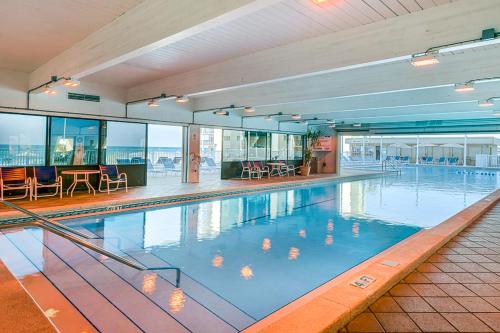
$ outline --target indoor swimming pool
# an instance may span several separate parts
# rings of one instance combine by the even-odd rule
[[[500,186],[500,174],[484,171],[464,172],[459,168],[427,167],[407,167],[400,176],[386,175],[350,181],[323,181],[305,186],[161,207],[68,219],[62,222],[68,226],[98,238],[94,242],[112,252],[136,261],[148,267],[169,266],[179,267],[182,271],[179,289],[175,285],[175,275],[170,271],[140,272],[78,246],[63,238],[39,229],[11,230],[0,235],[0,258],[20,281],[41,273],[100,331],[195,332],[231,332],[240,331],[335,277],[423,229],[435,226],[492,192]]]

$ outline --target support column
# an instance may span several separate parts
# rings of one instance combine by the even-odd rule
[[[200,126],[196,125],[190,125],[188,128],[188,145],[187,168],[187,183],[199,183],[199,170],[201,162],[200,149]]]
[[[418,166],[419,162],[420,153],[419,150],[419,146],[420,142],[419,141],[420,137],[421,136],[417,135],[417,139],[416,152],[416,163]]]
[[[463,165],[464,167],[467,166],[467,161],[466,163],[467,159],[467,134],[464,134],[464,141],[463,158]]]

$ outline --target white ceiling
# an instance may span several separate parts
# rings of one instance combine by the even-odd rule
[[[452,2],[452,0],[336,0],[322,6],[315,5],[311,0],[284,0],[273,5],[222,26],[208,30],[168,46],[86,77],[85,80],[116,85],[128,88],[145,82],[192,70],[239,56],[318,36],[324,34],[352,28],[403,15]]]
[[[1,45],[0,60],[0,68],[26,72],[32,71],[69,47],[116,18],[131,8],[142,2],[142,0],[16,0],[1,0],[0,5],[0,41]]]

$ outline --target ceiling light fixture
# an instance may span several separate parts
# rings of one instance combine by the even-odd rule
[[[293,118],[291,119],[297,120],[301,119],[301,115],[297,114],[293,114],[291,117]]]
[[[63,86],[72,88],[80,86],[80,82],[76,80],[72,79],[64,79]]]
[[[53,89],[48,85],[46,85],[43,91],[44,94],[49,95],[56,95],[57,93],[57,91]]]
[[[157,107],[159,106],[158,102],[154,99],[152,99],[147,103],[148,107],[154,108],[152,107]]]
[[[216,110],[218,111],[215,111],[212,113],[220,116],[229,116],[229,112],[228,111],[220,110]]]
[[[494,102],[493,98],[491,98],[486,100],[480,101],[479,100],[478,105],[481,107],[490,107],[494,106]]]
[[[436,56],[436,54],[430,53],[432,54],[425,53],[424,54],[414,55],[412,55],[411,64],[415,67],[425,67],[435,65],[439,63],[439,61]]]
[[[245,107],[244,110],[245,113],[251,113],[255,112],[255,109],[252,107]]]
[[[463,93],[470,92],[475,90],[474,86],[474,82],[470,81],[468,82],[459,84],[455,84],[454,88],[456,92]]]
[[[273,120],[272,116],[268,115],[266,117],[265,115],[265,120],[268,121],[269,121]]]
[[[360,123],[355,123],[351,126],[356,127],[360,127],[363,125]]]
[[[313,3],[319,5],[327,3],[329,0],[312,0]]]
[[[177,96],[176,98],[176,102],[182,104],[189,102],[189,98],[185,96]]]

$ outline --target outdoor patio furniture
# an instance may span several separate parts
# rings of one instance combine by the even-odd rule
[[[117,163],[120,164],[131,164],[131,163],[130,159],[126,158],[128,159],[117,159]]]
[[[263,164],[261,161],[255,161],[254,163],[254,167],[259,173],[259,178],[260,178],[265,174],[267,174],[267,177],[270,178],[270,171],[268,166]]]
[[[141,157],[132,157],[130,163],[133,164],[143,164],[145,163],[145,159]]]
[[[285,175],[289,176],[290,172],[295,176],[295,165],[290,165],[286,164],[286,161],[278,161],[284,164],[281,166],[281,170]]]
[[[176,166],[172,160],[171,158],[165,157],[160,157],[159,160],[160,163],[163,167],[165,172],[171,171],[172,172],[180,172],[180,170],[176,168]]]
[[[246,161],[240,161],[240,163],[242,170],[240,175],[240,179],[250,179],[251,177],[251,170],[252,166]],[[246,173],[248,174],[248,177],[244,177],[245,172]]]
[[[444,157],[440,157],[437,162],[437,164],[442,165],[444,165],[446,162],[446,158]]]
[[[26,172],[26,167],[2,167],[0,170],[0,199],[4,201],[4,192],[6,191],[25,190],[25,194],[21,196],[10,197],[10,199],[21,199],[25,198],[29,196],[30,202],[32,199],[31,193],[32,189],[32,180],[29,176],[28,178]]]
[[[458,163],[458,157],[449,157],[448,160],[448,164],[451,165],[457,165]]]
[[[36,201],[40,197],[47,197],[56,196],[59,194],[60,198],[62,198],[63,190],[63,186],[62,177],[57,175],[57,166],[34,166],[33,169],[33,175],[34,175],[32,184],[33,186],[32,195]],[[55,188],[55,192],[47,194],[39,195],[37,190],[41,188]]]
[[[118,190],[121,184],[125,184],[125,191],[128,192],[128,184],[127,177],[126,173],[119,173],[117,165],[99,165],[100,175],[101,173],[99,184],[99,189],[98,187],[99,192],[107,192],[108,194],[112,191]],[[102,183],[106,183],[106,191],[101,189]],[[116,184],[116,187],[114,189],[110,189],[110,184]]]
[[[153,175],[158,175],[164,172],[162,171],[164,170],[157,168],[160,167],[161,169],[161,166],[154,165],[150,159],[147,159],[146,162],[147,168],[147,172]]]
[[[405,163],[409,163],[409,156],[405,156],[402,158],[402,162]]]

